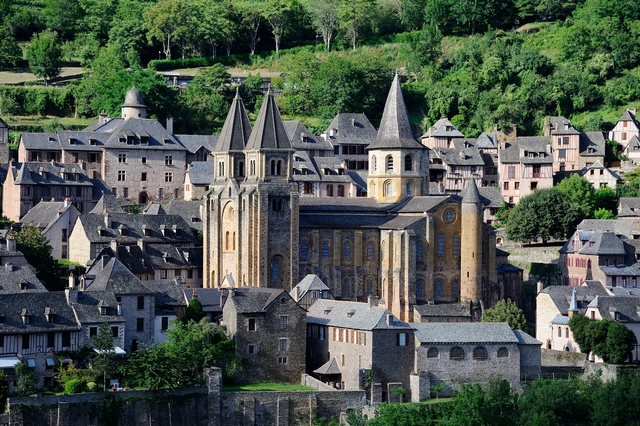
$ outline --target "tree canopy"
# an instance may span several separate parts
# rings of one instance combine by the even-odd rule
[[[46,30],[33,36],[30,47],[27,50],[27,59],[29,63],[29,67],[34,75],[45,80],[45,84],[50,79],[56,77],[60,74],[62,65],[62,52],[56,37],[56,33]]]
[[[36,275],[45,285],[49,291],[63,290],[66,281],[60,279],[60,269],[57,262],[52,256],[52,247],[46,237],[41,233],[39,229],[31,225],[23,227],[19,232],[12,233],[16,239],[16,247],[25,257],[29,264],[36,268]]]
[[[552,238],[559,239],[567,238],[574,230],[577,223],[583,218],[581,208],[576,204],[572,203],[568,195],[556,188],[540,189],[532,194],[522,198],[518,204],[510,213],[506,228],[508,238],[517,241],[526,242],[541,239],[545,242]]]
[[[521,330],[529,333],[529,331],[523,311],[510,299],[505,299],[497,302],[495,308],[486,309],[482,318],[482,322],[507,322],[512,330]]]
[[[574,315],[569,322],[574,338],[583,353],[593,353],[599,357],[606,361],[612,360],[615,363],[621,363],[628,359],[629,355],[638,342],[634,332],[618,322],[609,319],[593,320],[581,315]]]

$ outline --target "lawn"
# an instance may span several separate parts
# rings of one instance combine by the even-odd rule
[[[223,386],[223,392],[254,392],[277,391],[312,391],[316,389],[298,384],[286,384],[263,382],[265,383],[256,383],[244,385]]]

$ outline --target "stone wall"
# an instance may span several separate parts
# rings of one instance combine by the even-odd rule
[[[557,350],[541,349],[541,365],[551,367],[579,367],[584,368],[587,363],[587,358],[586,354],[575,352],[559,351]]]
[[[319,417],[338,419],[350,409],[361,409],[367,405],[365,391],[256,392],[221,392],[221,369],[211,369],[206,385],[164,392],[153,391],[99,392],[75,395],[45,396],[30,398],[9,398],[8,403],[8,414],[0,415],[0,426],[117,426],[143,425],[166,426],[184,425],[201,426],[290,425],[304,423]]]
[[[592,375],[595,375],[601,378],[601,380],[605,382],[617,380],[620,376],[637,372],[639,367],[631,364],[625,365],[619,365],[600,363],[587,362],[585,368],[583,378],[586,378]]]

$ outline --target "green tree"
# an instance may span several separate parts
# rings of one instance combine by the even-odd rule
[[[57,77],[61,73],[62,59],[62,52],[56,39],[56,33],[47,30],[35,35],[31,40],[31,44],[27,51],[27,58],[31,72],[38,78],[43,78],[46,85],[49,79]]]
[[[581,352],[586,354],[590,353],[592,348],[590,340],[587,339],[586,330],[587,326],[591,320],[583,315],[577,314],[573,315],[569,321],[569,326],[572,332],[574,340],[575,340],[579,347]]]
[[[119,0],[109,31],[109,40],[110,44],[116,45],[121,53],[125,52],[129,54],[121,56],[136,58],[128,62],[128,66],[139,64],[139,57],[147,46],[145,27],[141,24],[146,3],[139,0]]]
[[[0,69],[6,68],[11,66],[15,66],[18,60],[22,59],[22,51],[19,46],[14,37],[4,28],[0,27]]]
[[[244,25],[248,30],[250,38],[249,45],[251,55],[255,54],[256,46],[259,40],[258,34],[262,21],[262,5],[258,2],[251,0],[243,0],[235,3]]]
[[[615,214],[611,211],[604,208],[600,208],[594,211],[594,218],[597,219],[614,219],[616,218]]]
[[[574,174],[569,177],[565,178],[556,185],[556,188],[568,196],[572,203],[579,205],[581,209],[584,218],[592,218],[596,205],[595,188],[583,177]]]
[[[339,27],[344,34],[346,38],[350,40],[354,51],[356,50],[356,46],[364,26],[370,22],[375,13],[375,9],[377,5],[377,1],[365,0],[342,0],[338,12]]]
[[[146,9],[144,13],[144,22],[147,29],[147,38],[150,43],[156,40],[162,43],[164,53],[167,59],[171,59],[171,46],[175,44],[180,38],[185,38],[190,29],[189,24],[190,13],[188,9],[190,4],[187,0],[161,0]]]
[[[525,242],[540,239],[545,242],[552,238],[562,239],[567,237],[574,230],[576,225],[581,218],[581,211],[580,207],[572,203],[567,195],[555,188],[537,190],[533,194],[523,197],[511,213],[506,228],[508,238],[517,241]]]
[[[482,320],[484,322],[507,322],[512,330],[519,330],[528,331],[527,323],[522,310],[510,299],[505,299],[497,302],[495,308],[485,310]]]
[[[304,6],[311,19],[311,22],[315,30],[321,34],[325,45],[325,49],[327,52],[331,50],[331,42],[338,23],[338,8],[340,4],[340,0],[327,0],[323,1],[305,0]]]
[[[25,258],[32,266],[36,268],[36,275],[45,285],[49,291],[58,291],[63,289],[65,283],[59,277],[59,269],[57,261],[51,256],[52,248],[46,237],[41,233],[39,229],[31,225],[24,227],[18,232],[12,232],[16,239],[16,247],[25,257]]]
[[[103,381],[103,388],[105,391],[108,383],[107,378],[115,369],[116,359],[115,350],[113,344],[113,335],[111,329],[111,327],[107,321],[99,325],[97,334],[92,337],[92,343],[95,350],[97,351],[93,358],[91,365],[91,369],[95,372],[97,376],[102,377]]]
[[[623,325],[615,321],[607,319],[597,320],[592,320],[580,315],[574,315],[569,322],[575,341],[579,345],[581,352],[586,353],[591,352],[606,361],[612,360],[615,363],[623,363],[628,357],[632,350],[637,344],[635,333]]]
[[[546,379],[540,379],[533,382],[530,388],[519,400],[521,414],[519,423],[523,425],[590,425],[590,402],[587,394],[578,391],[576,383]]]
[[[607,338],[606,342],[608,355],[613,361],[615,363],[624,363],[637,345],[637,339],[635,333],[624,325],[614,321],[615,322],[610,323],[607,333]]]
[[[197,295],[193,295],[192,299],[191,299],[187,308],[186,308],[184,316],[181,319],[182,323],[186,325],[191,321],[193,321],[197,323],[207,316],[203,312],[202,304],[197,297]]]
[[[277,54],[279,52],[281,40],[286,27],[289,23],[291,18],[299,7],[300,6],[297,0],[264,0],[262,11],[262,15],[271,27],[275,43],[275,49]]]
[[[495,216],[497,221],[501,226],[505,226],[508,221],[509,216],[513,208],[508,205],[507,204],[507,203],[503,201]]]
[[[613,212],[617,211],[619,199],[615,192],[612,188],[598,188],[595,192],[596,209],[605,209]]]
[[[18,362],[14,367],[15,372],[18,378],[15,388],[15,392],[17,396],[23,397],[28,396],[34,393],[38,380],[35,373],[34,369],[28,366],[27,364],[22,362]]]
[[[83,18],[83,11],[79,1],[73,0],[45,0],[45,6],[42,10],[42,17],[46,24],[47,29],[58,34],[64,40],[70,40],[74,37]]]

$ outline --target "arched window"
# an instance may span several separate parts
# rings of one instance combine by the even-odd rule
[[[281,160],[277,161],[276,174],[278,175],[282,175],[282,168],[283,162],[284,161]]]
[[[394,195],[393,190],[393,186],[392,182],[385,182],[383,189],[383,196],[392,196]]]
[[[460,235],[458,234],[454,234],[453,239],[453,255],[455,256],[459,256],[460,254]]]
[[[255,175],[256,173],[255,160],[251,160],[250,163],[250,171],[251,175]]]
[[[366,283],[366,290],[367,296],[371,296],[373,293],[373,281],[372,279],[368,279]]]
[[[270,164],[271,174],[272,175],[276,175],[276,162],[275,160],[271,160]]]
[[[224,162],[220,161],[222,162],[219,162],[219,176],[224,176]]]
[[[236,247],[235,241],[236,237],[236,233],[234,232],[233,231],[232,238],[232,250],[235,251]]]
[[[423,261],[423,245],[421,241],[417,241],[419,242],[416,242],[416,260],[419,261]]]
[[[328,242],[324,242],[322,245],[322,258],[323,260],[327,260],[329,257],[329,244]]]
[[[230,246],[229,239],[229,231],[226,231],[225,236],[225,250],[229,250]]]
[[[488,354],[487,349],[483,346],[478,346],[474,348],[473,353],[473,359],[480,360],[485,360],[488,358]]]
[[[458,299],[460,295],[460,285],[458,280],[454,280],[453,283],[453,295],[454,299]]]
[[[279,278],[279,274],[280,264],[278,260],[279,259],[272,259],[271,264],[271,278],[273,279],[277,279]]]
[[[404,170],[407,171],[412,171],[413,169],[413,160],[411,155],[406,155],[405,157],[405,161]]]
[[[350,292],[350,280],[346,278],[343,284],[342,295],[344,299],[345,299],[349,298]]]
[[[369,242],[367,245],[367,259],[371,260],[374,259],[374,246],[373,242]]]
[[[350,258],[350,244],[349,242],[345,242],[343,246],[343,257],[345,260],[349,260]]]
[[[407,183],[406,185],[406,189],[405,189],[407,197],[412,195],[412,187],[411,183]]]
[[[456,361],[460,360],[464,360],[464,349],[458,346],[455,346],[450,349],[450,360],[456,360]]]
[[[416,299],[423,299],[424,288],[424,284],[422,280],[418,280],[416,283]]]
[[[385,260],[386,258],[386,241],[383,241],[382,246],[382,255],[381,253],[382,260]]]
[[[427,351],[427,358],[438,358],[439,354],[439,352],[437,348],[433,347]]]
[[[438,299],[442,299],[443,287],[443,282],[440,280],[436,280],[435,285],[435,298]]]
[[[300,246],[300,259],[303,260],[307,260],[308,256],[308,243],[306,242],[302,242]]]
[[[569,338],[569,329],[567,326],[565,329],[565,338]]]
[[[497,356],[499,358],[504,358],[509,356],[509,352],[507,348],[506,347],[502,347],[498,349]]]
[[[392,156],[388,156],[386,159],[386,169],[387,173],[392,173],[393,171],[393,158]]]
[[[240,177],[244,176],[244,163],[243,161],[239,161],[238,164],[238,176]]]
[[[438,238],[437,245],[438,255],[444,255],[445,253],[445,237],[444,233],[440,233],[439,235],[438,233]]]
[[[558,337],[562,337],[562,332],[561,327],[558,327]]]

